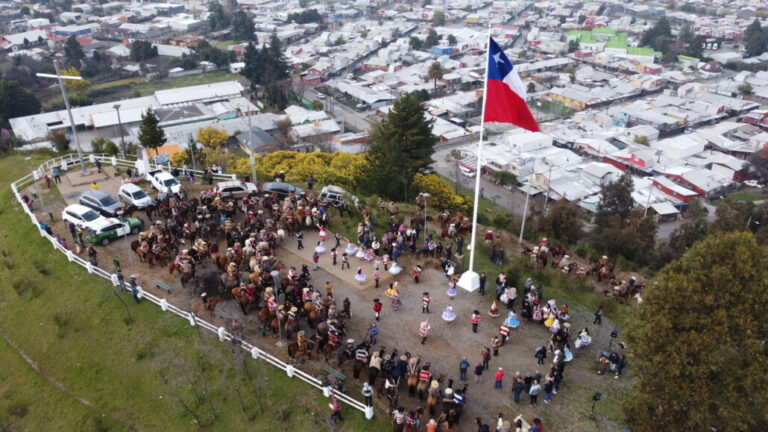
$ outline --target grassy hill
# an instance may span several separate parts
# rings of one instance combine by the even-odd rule
[[[8,184],[29,171],[21,155],[0,158],[0,276],[0,381],[0,430],[197,430],[287,430],[300,431],[325,429],[328,401],[317,391],[270,366],[233,353],[228,345],[148,302],[137,304],[125,296],[133,321],[129,322],[125,311],[105,281],[91,276],[78,266],[69,264],[64,256],[52,250],[13,199]],[[347,408],[344,412],[346,421],[338,426],[339,431],[388,431],[386,418],[367,422],[360,413]],[[36,164],[47,158],[35,155],[32,162]]]

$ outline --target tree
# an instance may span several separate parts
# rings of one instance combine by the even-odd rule
[[[447,40],[449,44],[449,45],[454,46],[457,44],[457,40],[455,36],[453,34],[449,34]]]
[[[255,41],[255,26],[252,19],[245,11],[239,10],[233,15],[231,25],[232,23],[232,31],[231,29],[232,38],[236,40],[251,41]]]
[[[432,132],[432,120],[427,120],[425,116],[426,108],[412,95],[408,95],[396,101],[386,120],[373,125],[370,151],[366,154],[367,168],[366,174],[361,180],[361,186],[370,193],[379,194],[390,199],[404,200],[410,192],[412,197],[416,193],[411,187],[414,176],[420,168],[424,168],[433,163],[432,156],[436,139]]]
[[[437,90],[437,81],[442,78],[447,71],[442,66],[440,62],[434,61],[430,66],[427,73],[430,79],[432,79],[434,83],[434,89]]]
[[[96,154],[104,153],[104,149],[106,144],[109,140],[103,137],[95,137],[91,142],[91,144],[92,152]]]
[[[223,7],[220,3],[216,2],[210,2],[209,7],[208,26],[209,30],[214,31],[225,29],[229,26],[230,20]]]
[[[534,92],[536,88],[535,84],[532,81],[527,84],[527,93],[529,93],[529,94]]]
[[[269,45],[262,48],[261,59],[264,64],[264,69],[262,73],[262,80],[259,84],[264,85],[283,80],[289,77],[289,67],[279,40],[275,34],[271,34]]]
[[[431,28],[426,39],[425,43],[425,47],[428,48],[438,45],[438,44],[440,40],[439,36],[435,30]]]
[[[742,93],[746,95],[751,95],[753,92],[753,88],[751,84],[747,82],[745,82],[738,86],[738,90]]]
[[[621,221],[626,221],[634,207],[634,201],[631,195],[633,191],[633,182],[631,177],[626,171],[619,179],[611,183],[603,185],[600,193],[601,197],[598,205],[597,214],[595,218],[595,225],[598,230],[602,227],[606,227],[610,225],[611,220],[617,217]]]
[[[635,136],[633,141],[636,143],[647,146],[649,145],[649,140],[647,136],[642,135],[638,135],[636,136]]]
[[[538,225],[543,234],[548,235],[558,240],[570,244],[576,244],[581,236],[581,231],[583,224],[578,207],[567,200],[563,199],[555,202],[549,210],[547,215],[543,216]]]
[[[244,67],[240,73],[250,81],[252,90],[262,82],[262,77],[264,66],[264,60],[262,56],[262,52],[257,49],[253,43],[249,43],[246,47],[244,54]]]
[[[584,14],[578,16],[577,21],[579,25],[583,24],[586,20],[587,18]]]
[[[661,425],[670,430],[729,430],[742,432],[768,429],[768,423],[763,406],[768,402],[768,386],[765,373],[768,357],[764,344],[766,338],[765,305],[768,300],[768,249],[757,244],[752,234],[740,232],[712,235],[694,246],[680,259],[669,264],[643,293],[643,302],[638,308],[628,333],[628,340],[638,373],[633,392],[624,404],[625,419],[634,432],[653,432]]]
[[[434,12],[432,19],[432,24],[435,26],[444,26],[446,23],[446,17],[444,12],[439,10]]]
[[[294,13],[288,14],[287,19],[288,22],[295,22],[296,24],[317,23],[322,23],[322,17],[319,12],[315,9],[309,9],[298,13]]]
[[[568,41],[568,53],[573,53],[577,51],[579,49],[580,45],[578,40],[572,40]]]
[[[130,53],[130,57],[132,61],[139,62],[148,60],[154,58],[158,57],[158,51],[157,47],[152,45],[152,43],[148,41],[134,40],[131,44]]]
[[[409,44],[411,49],[417,50],[421,50],[422,49],[424,44],[422,40],[417,37],[412,36],[410,39]]]
[[[650,29],[644,33],[641,39],[641,45],[651,47],[665,54],[667,51],[663,51],[659,49],[659,42],[665,40],[660,38],[666,38],[667,41],[671,40],[672,35],[671,31],[671,27],[668,20],[663,17]],[[665,43],[661,42],[661,47],[665,47],[668,51],[669,48],[669,42]]]
[[[221,129],[210,126],[199,128],[196,134],[196,141],[200,143],[207,148],[216,148],[226,144],[229,138],[229,136],[227,132]]]
[[[338,36],[336,40],[334,41],[334,45],[338,46],[346,43],[346,42],[342,35]]]
[[[70,141],[64,133],[58,132],[53,132],[48,135],[48,139],[59,154],[65,154],[69,151],[69,147]]]
[[[703,50],[704,45],[706,41],[704,37],[700,36],[694,36],[687,44],[685,50],[685,55],[696,58],[702,58],[704,55]]]
[[[40,113],[41,105],[39,101],[32,92],[23,87],[16,81],[2,79],[0,82],[0,122],[4,123],[10,119]]]
[[[64,45],[64,54],[67,59],[67,63],[71,66],[80,67],[85,56],[85,55],[81,46],[74,35],[69,37],[66,41]]]
[[[512,185],[517,183],[517,176],[511,172],[501,170],[503,171],[494,171],[492,176],[499,184],[504,185]]]
[[[138,138],[141,145],[147,149],[154,149],[156,154],[160,154],[157,149],[165,144],[166,140],[165,134],[163,129],[159,127],[159,120],[150,107],[148,108],[145,114],[142,115],[142,122],[140,126]]]
[[[120,151],[118,147],[113,141],[109,140],[105,144],[104,148],[104,152],[109,155],[112,156],[117,156]],[[129,153],[126,148],[126,154],[128,154]]]
[[[288,97],[283,87],[275,83],[271,83],[267,85],[265,92],[265,103],[271,107],[277,110],[282,111],[287,107],[288,103]]]
[[[746,52],[749,57],[762,55],[761,54],[765,51],[768,40],[759,20],[757,18],[744,30],[743,38]]]
[[[87,92],[91,85],[90,81],[83,79],[79,80],[63,80],[67,88],[72,92],[84,95]],[[60,71],[62,76],[81,77],[81,74],[77,68],[73,67],[68,68]]]

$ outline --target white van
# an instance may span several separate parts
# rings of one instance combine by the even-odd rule
[[[460,165],[459,164],[459,169],[463,175],[467,176],[465,177],[474,178],[475,176],[475,170],[472,170],[464,166]]]

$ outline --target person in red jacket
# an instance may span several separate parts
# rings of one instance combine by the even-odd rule
[[[373,309],[375,316],[375,318],[378,322],[380,319],[380,313],[382,309],[382,304],[377,297],[373,301]]]
[[[500,367],[496,373],[495,375],[495,379],[494,388],[497,389],[502,389],[502,385],[504,374],[504,370]]]
[[[478,310],[474,310],[471,319],[473,333],[477,333],[478,326],[480,321],[480,313]]]

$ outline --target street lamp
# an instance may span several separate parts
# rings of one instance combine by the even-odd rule
[[[248,109],[247,116],[248,116],[249,138],[249,161],[251,166],[252,184],[259,185],[256,178],[255,159],[255,146],[254,142],[253,129],[251,119],[251,111],[252,110]],[[242,117],[243,114],[242,109],[238,108]]]
[[[126,158],[126,147],[124,139],[124,134],[122,125],[121,120],[120,113],[119,108],[120,110],[120,104],[116,104],[112,107],[116,110],[120,132],[121,140],[121,146],[122,154],[124,161]]]
[[[431,195],[429,193],[423,192],[421,194],[424,199],[424,227],[425,239],[426,239],[428,234],[427,223],[427,211],[428,199]]]
[[[64,85],[62,79],[73,80],[82,80],[82,77],[78,76],[62,76],[59,67],[57,59],[53,59],[53,62],[56,73],[56,75],[37,73],[36,76],[44,78],[48,78],[57,79],[61,90],[67,112],[70,125],[75,142],[81,169],[81,175],[85,176],[89,174],[86,170],[79,140],[72,114],[71,109]]]

